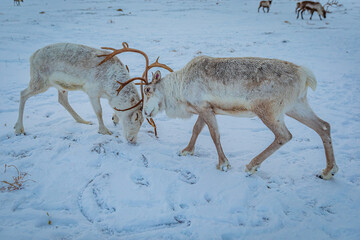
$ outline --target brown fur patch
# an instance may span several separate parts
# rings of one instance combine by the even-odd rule
[[[62,88],[69,91],[80,90],[82,89],[83,85],[69,84],[59,81],[58,81],[53,82],[58,85]]]
[[[248,110],[245,106],[239,105],[232,106],[222,105],[212,103],[208,105],[210,105],[212,109],[215,114],[226,114],[224,113],[231,115],[235,115],[247,112],[249,112],[249,108]]]

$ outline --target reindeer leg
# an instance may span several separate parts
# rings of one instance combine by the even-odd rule
[[[36,92],[36,91],[29,87],[21,91],[20,98],[19,110],[18,117],[17,121],[14,127],[16,135],[24,133],[25,135],[23,124],[23,116],[25,104],[28,98],[29,98],[39,93]]]
[[[303,16],[303,14],[305,10],[304,8],[301,12],[301,16],[302,20],[304,19]]]
[[[264,6],[262,9],[265,14]]]
[[[310,20],[312,20],[312,17],[314,12],[312,10],[311,13]]]
[[[97,117],[99,124],[99,129],[98,133],[106,135],[105,134],[111,135],[112,133],[105,127],[102,116],[102,110],[100,102],[100,98],[98,97],[90,97],[90,100]]]
[[[301,10],[300,8],[297,12],[297,18],[298,20],[299,16]]]
[[[46,91],[49,88],[46,86],[44,86],[40,84],[35,84],[39,81],[31,81],[28,88],[27,88],[22,91],[21,92],[20,97],[19,112],[17,121],[14,127],[16,135],[24,133],[25,135],[23,124],[23,116],[25,104],[27,100],[31,97]],[[34,85],[37,87],[36,89],[32,87],[30,87]]]
[[[260,6],[259,5],[258,12],[259,14],[259,9],[262,7]]]
[[[88,124],[92,124],[91,122],[83,120],[73,109],[70,105],[68,101],[68,93],[69,92],[65,91],[58,90],[58,100],[61,105],[67,110],[78,123]]]
[[[252,173],[254,173],[261,164],[262,162],[286,143],[291,140],[292,136],[290,132],[288,130],[284,122],[283,118],[284,116],[282,115],[277,118],[270,116],[258,115],[259,117],[268,128],[274,133],[275,137],[275,139],[271,145],[269,146],[262,152],[254,158],[251,161],[246,167],[245,171]]]
[[[322,20],[321,15],[318,13],[320,20]]]
[[[269,13],[269,9],[271,8],[267,7],[267,13]]]
[[[303,99],[292,109],[288,112],[286,114],[302,123],[315,131],[321,137],[325,151],[326,159],[326,168],[322,172],[322,173],[319,177],[326,180],[332,178],[338,170],[335,160],[334,156],[332,143],[329,123],[326,122],[321,119],[313,112],[306,99]]]
[[[199,116],[193,128],[192,136],[189,143],[180,153],[181,155],[185,156],[188,154],[193,155],[195,149],[194,147],[198,136],[202,130],[205,124],[205,121]]]
[[[216,119],[214,112],[210,109],[207,109],[200,112],[199,111],[199,116],[203,119],[208,126],[212,139],[216,147],[218,153],[219,161],[218,166],[217,164],[217,169],[224,171],[226,171],[231,168],[230,164],[223,151],[220,140],[220,136]]]

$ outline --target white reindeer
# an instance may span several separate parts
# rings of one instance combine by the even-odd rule
[[[215,115],[219,114],[244,117],[249,116],[258,116],[262,121],[275,135],[275,139],[272,144],[250,162],[246,167],[246,171],[254,173],[263,161],[291,139],[292,137],[284,122],[285,114],[297,120],[316,131],[321,137],[325,150],[327,165],[319,177],[326,179],[331,178],[338,170],[334,157],[330,133],[330,125],[316,116],[310,107],[306,98],[308,85],[315,91],[317,83],[312,73],[307,69],[288,62],[274,59],[254,58],[213,58],[205,56],[201,56],[193,59],[182,69],[161,78],[160,72],[156,72],[150,85],[144,88],[145,95],[143,112],[145,116],[152,117],[164,109],[169,118],[188,118],[195,114],[199,115],[193,129],[193,133],[188,146],[181,151],[181,155],[194,154],[196,139],[206,123],[218,152],[219,162],[216,168],[226,171],[230,166],[221,146],[219,133]]]
[[[58,89],[58,101],[72,116],[78,123],[91,124],[90,122],[84,120],[73,110],[68,101],[68,91],[81,90],[88,94],[99,123],[99,133],[104,134],[112,134],[104,125],[102,115],[102,109],[100,103],[100,98],[107,98],[112,108],[122,109],[130,107],[140,100],[138,93],[134,84],[132,83],[128,85],[117,95],[117,90],[120,84],[115,81],[124,82],[130,78],[128,72],[125,67],[118,58],[114,57],[100,66],[98,65],[101,60],[98,56],[108,54],[108,52],[92,48],[82,45],[67,43],[59,43],[44,47],[36,51],[30,58],[30,71],[31,79],[28,88],[22,91],[21,95],[18,120],[14,127],[16,134],[24,133],[23,120],[24,107],[26,100],[30,97],[46,91],[50,87],[54,87]],[[144,118],[143,118],[140,106],[124,112],[115,111],[116,121],[121,121],[123,125],[124,137],[130,142],[135,143],[140,128]]]

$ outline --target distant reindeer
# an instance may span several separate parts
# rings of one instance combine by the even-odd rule
[[[27,99],[33,96],[46,91],[51,87],[58,89],[58,101],[72,116],[78,123],[91,124],[90,122],[84,120],[73,110],[68,101],[68,91],[81,90],[88,94],[99,123],[99,133],[104,134],[112,134],[104,125],[102,115],[102,109],[100,103],[100,98],[107,98],[111,107],[119,109],[131,107],[140,100],[139,95],[133,82],[129,84],[118,94],[119,83],[117,81],[122,83],[130,79],[128,71],[117,57],[113,57],[102,65],[98,65],[100,61],[98,56],[108,54],[108,52],[92,48],[82,45],[67,43],[59,43],[44,47],[36,51],[30,58],[30,74],[31,78],[28,88],[22,91],[21,94],[18,119],[15,125],[15,133],[18,134],[24,133],[23,120],[23,115],[25,103]],[[124,136],[130,143],[135,143],[138,132],[144,119],[142,115],[141,107],[140,105],[135,108],[123,112],[115,111],[117,121],[121,120],[123,126]]]
[[[271,145],[253,159],[246,167],[246,171],[254,173],[262,162],[282,146],[291,140],[292,136],[284,123],[284,115],[288,115],[314,130],[321,137],[325,150],[327,164],[320,177],[324,179],[329,179],[337,172],[338,168],[335,162],[330,131],[330,125],[315,115],[308,103],[307,96],[307,89],[309,85],[314,91],[317,83],[315,78],[311,71],[303,67],[282,60],[259,58],[213,58],[205,56],[201,56],[193,59],[182,69],[169,74],[162,79],[160,71],[156,72],[150,85],[144,88],[144,116],[153,117],[159,112],[165,110],[169,118],[189,118],[194,114],[199,115],[194,127],[192,136],[187,147],[181,151],[181,155],[193,154],[198,136],[206,123],[218,153],[219,161],[217,168],[225,171],[231,167],[223,151],[220,141],[220,136],[215,115],[219,114],[243,117],[258,116],[262,121],[275,135],[275,139]]]
[[[14,0],[14,6],[20,6],[21,4],[19,3],[24,1],[23,0]]]
[[[318,13],[320,20],[322,20],[321,16],[324,16],[322,17],[326,18],[326,12],[323,6],[318,2],[307,1],[303,1],[299,3],[298,2],[296,7],[297,15],[297,20],[299,17],[300,11],[301,13],[301,17],[303,20],[303,12],[305,11],[309,11],[311,15],[310,18],[311,21],[312,19],[313,13],[316,11]]]
[[[261,1],[259,5],[258,11],[259,13],[259,9],[262,7],[264,14],[265,12],[265,10],[263,9],[267,8],[267,12],[268,14],[272,1],[272,0],[268,1]]]

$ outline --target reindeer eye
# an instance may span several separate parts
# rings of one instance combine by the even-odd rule
[[[151,87],[146,87],[144,90],[145,94],[149,94],[151,90]]]

